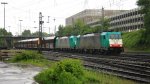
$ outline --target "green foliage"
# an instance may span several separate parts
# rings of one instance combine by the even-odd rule
[[[104,31],[107,31],[110,26],[110,23],[109,25],[110,20],[106,18],[105,17],[102,27]]]
[[[38,37],[39,36],[39,32],[37,31],[33,33],[32,34],[33,37]]]
[[[69,72],[65,72],[65,71],[61,73],[58,81],[57,84],[82,84],[82,81],[80,80],[71,73]]]
[[[73,26],[68,26],[64,27],[60,25],[59,27],[59,31],[57,32],[58,34],[58,36],[65,36],[78,35],[83,35],[87,33],[91,33],[92,31],[92,30],[89,26],[85,25],[85,23],[83,21],[79,20],[77,20]]]
[[[43,37],[49,37],[50,35],[48,33],[44,32],[42,34]]]
[[[93,34],[94,33],[98,33],[103,31],[103,30],[102,26],[97,26],[93,28],[92,29]]]
[[[31,31],[29,30],[25,30],[22,32],[22,36],[29,36],[27,37],[31,36]]]
[[[45,70],[40,73],[33,78],[37,81],[35,82],[38,82],[40,84],[56,84],[55,81],[56,80],[54,76],[53,75],[53,69],[49,69]]]
[[[109,19],[104,19],[104,21],[102,25],[101,26],[97,26],[93,28],[92,28],[84,23],[83,21],[79,19],[79,20],[76,21],[72,26],[68,26],[64,27],[60,25],[59,27],[59,31],[57,33],[58,36],[64,36],[79,35],[83,35],[89,33],[96,33],[104,31],[107,31],[110,26],[109,21]],[[101,21],[99,21],[99,24],[103,22]]]
[[[21,53],[17,54],[11,59],[13,63],[14,62],[24,61],[31,60],[36,60],[43,59],[43,56],[37,52],[35,51],[24,51]]]
[[[35,76],[34,79],[40,84],[134,84],[134,82],[127,80],[122,79],[115,76],[102,73],[95,71],[88,70],[84,69],[84,67],[82,65],[81,61],[77,60],[69,59],[65,59],[65,60],[58,62],[50,68],[42,71],[42,72]]]
[[[145,31],[145,30],[139,30],[141,31],[137,31],[125,33],[123,35],[123,39],[124,47],[130,49],[142,50],[146,50],[150,48],[150,43],[149,42],[150,38],[149,40],[147,39],[145,39],[145,33],[144,35]]]
[[[10,40],[11,39],[1,38],[0,39],[0,47],[12,46],[12,44]],[[12,34],[11,32],[8,32],[4,29],[0,29],[0,36],[10,36],[11,38]]]
[[[137,3],[137,5],[141,8],[140,13],[143,14],[144,14],[144,26],[146,30],[144,34],[147,34],[145,36],[145,40],[149,39],[150,33],[149,34],[150,30],[150,0],[138,0]],[[149,42],[150,44],[150,39]]]
[[[143,9],[139,11],[142,13],[143,14],[148,13],[150,9],[149,10],[150,6],[150,0],[138,0],[137,3],[137,5],[141,7]]]
[[[40,36],[39,35],[39,31],[37,31],[33,33],[32,32],[31,36],[36,37]],[[45,37],[51,36],[45,32],[42,32],[42,36]]]
[[[22,65],[27,65],[25,66],[31,65],[41,67],[49,67],[53,62],[50,61],[45,59],[44,58],[42,55],[35,51],[22,51],[22,53],[19,53],[12,57],[14,58],[11,59],[7,61],[9,62],[13,62],[18,63]]]
[[[0,36],[12,36],[12,33],[10,32],[8,32],[4,29],[0,29]]]
[[[113,75],[102,73],[104,72],[99,72],[91,70],[86,70],[85,72],[87,80],[86,80],[85,84],[136,84],[136,83],[130,80],[123,79],[119,77]]]
[[[84,69],[81,62],[78,60],[67,59],[62,61],[61,61],[57,63],[51,68],[48,69],[40,73],[36,76],[35,75],[35,79],[38,83],[43,84],[82,84],[85,78],[84,73]]]
[[[50,64],[54,63],[50,61],[45,59],[28,59],[30,60],[25,60],[19,61],[19,64],[28,65],[26,66],[31,65],[41,67],[48,67],[52,65]]]
[[[58,29],[60,30],[57,32],[58,36],[64,36],[64,31],[63,27],[64,29],[63,25],[59,25]]]

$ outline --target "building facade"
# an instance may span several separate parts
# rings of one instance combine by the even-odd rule
[[[110,21],[110,30],[115,30],[125,32],[136,30],[143,28],[144,24],[144,20],[143,15],[139,13],[139,10],[141,9],[137,8],[136,9],[128,10],[130,11],[123,12],[119,14],[113,15],[109,17]]]
[[[73,25],[75,22],[76,21],[79,19],[81,20],[86,24],[90,24],[94,22],[92,21],[96,22],[94,21],[100,21],[102,18],[102,9],[87,9],[85,10],[80,12],[74,15],[67,18],[66,19],[66,26],[71,25]],[[114,14],[115,13],[120,13],[125,11],[127,10],[104,10],[104,15],[106,16],[110,16]]]

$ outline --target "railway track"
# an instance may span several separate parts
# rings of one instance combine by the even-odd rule
[[[54,52],[50,51],[52,52],[43,52],[47,59],[52,60],[58,61],[59,60],[66,58],[72,58],[84,60],[84,66],[86,66],[86,67],[98,70],[121,77],[122,77],[133,80],[137,81],[141,83],[150,83],[150,60],[149,62],[150,56],[144,55],[140,55],[136,56],[136,55],[124,54],[120,56],[108,56],[98,55],[84,54],[70,53],[58,52]]]
[[[9,59],[15,55],[15,54],[20,53],[22,52],[19,50],[8,50],[4,49],[6,50],[0,50],[0,61],[8,60]]]
[[[87,54],[73,53],[59,52],[47,51],[43,51],[44,56],[48,59],[51,60],[57,61],[61,60],[65,58],[69,58],[80,59],[84,61],[84,65],[85,67],[94,69],[98,70],[111,74],[121,77],[122,77],[133,80],[138,81],[141,83],[150,83],[150,56],[146,54],[142,55],[130,54],[123,54],[120,56],[111,56],[97,55]],[[6,58],[11,56],[10,52],[6,51],[1,51],[1,58]],[[20,53],[21,52],[15,51],[18,53]]]

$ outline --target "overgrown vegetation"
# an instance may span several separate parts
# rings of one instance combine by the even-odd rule
[[[38,66],[46,67],[46,69],[45,69],[34,77],[35,80],[40,84],[121,84],[135,84],[135,82],[119,78],[115,76],[102,73],[96,71],[88,70],[84,68],[82,62],[79,60],[70,59],[66,59],[56,63],[53,63],[53,64],[47,60],[43,58],[43,56],[35,51],[22,51],[22,53],[20,53],[13,57],[10,61],[13,62],[18,63],[22,65],[27,64]]]
[[[142,37],[140,38],[142,38],[140,42],[141,43],[146,45],[150,45],[150,0],[138,0],[137,3],[137,5],[141,8],[140,13],[144,15],[144,26],[145,30],[142,34]]]
[[[11,40],[9,39],[4,38],[0,38],[0,47],[12,46]],[[11,32],[7,32],[5,29],[1,29],[0,27],[0,36],[10,36],[11,38],[12,34]]]
[[[104,72],[99,72],[91,70],[86,70],[85,73],[87,75],[85,75],[87,79],[88,80],[84,83],[87,84],[135,84],[137,83],[130,80],[124,79],[123,79],[113,75],[102,73]]]
[[[59,62],[55,64],[55,65],[48,69],[43,71],[44,72],[39,73],[36,77],[35,75],[35,79],[38,83],[43,84],[82,84],[85,79],[84,69],[79,60],[75,60],[67,59],[63,61],[61,61]]]
[[[17,55],[13,57],[12,60],[14,62],[16,62],[26,60],[34,60],[32,59],[36,60],[43,59],[42,55],[37,53],[36,51],[23,51],[22,53],[16,54]]]
[[[64,59],[66,60],[61,60],[63,61],[58,62],[50,68],[43,71],[33,78],[40,84],[134,84],[134,82],[126,80],[120,79],[122,78],[115,77],[111,75],[107,75],[103,73],[95,72],[90,70],[86,70],[83,66],[81,62],[82,61],[70,59]]]
[[[123,39],[124,47],[130,50],[141,50],[145,51],[150,50],[150,43],[149,45],[144,42],[148,39],[143,38],[143,33],[145,33],[145,30],[138,30],[140,31],[135,31],[131,32],[123,33]]]
[[[51,62],[45,59],[44,58],[42,55],[35,51],[22,51],[22,53],[20,53],[16,54],[13,58],[8,61],[12,62],[19,63],[32,65],[39,66],[44,66],[42,67],[46,66],[44,67],[50,66]]]
[[[103,25],[98,26],[94,27],[91,28],[91,27],[85,24],[82,20],[79,19],[75,21],[73,25],[68,26],[64,27],[60,25],[59,28],[59,30],[56,35],[60,36],[64,36],[79,35],[83,35],[89,33],[97,33],[108,30],[108,29],[110,25],[109,24],[109,20],[108,19],[104,19]],[[99,21],[99,24],[102,24],[102,21]]]
[[[23,31],[21,36],[28,37],[33,36],[34,37],[38,37],[39,35],[39,31],[37,31],[33,33],[32,34],[30,30],[25,30]],[[45,32],[42,32],[42,36],[45,37],[47,37],[51,35]]]

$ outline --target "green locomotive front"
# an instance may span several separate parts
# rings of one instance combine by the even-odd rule
[[[101,51],[102,50],[106,53],[117,53],[115,54],[119,53],[118,54],[122,52],[123,52],[123,44],[121,36],[121,32],[104,32],[102,33],[101,33],[100,37],[100,41],[101,45],[100,43],[101,47]]]
[[[120,54],[123,50],[123,45],[121,37],[121,33],[119,32],[104,32],[100,33],[95,33],[91,34],[83,35],[77,37],[77,44],[76,49],[81,52],[94,53],[110,54],[114,53],[116,54]]]

